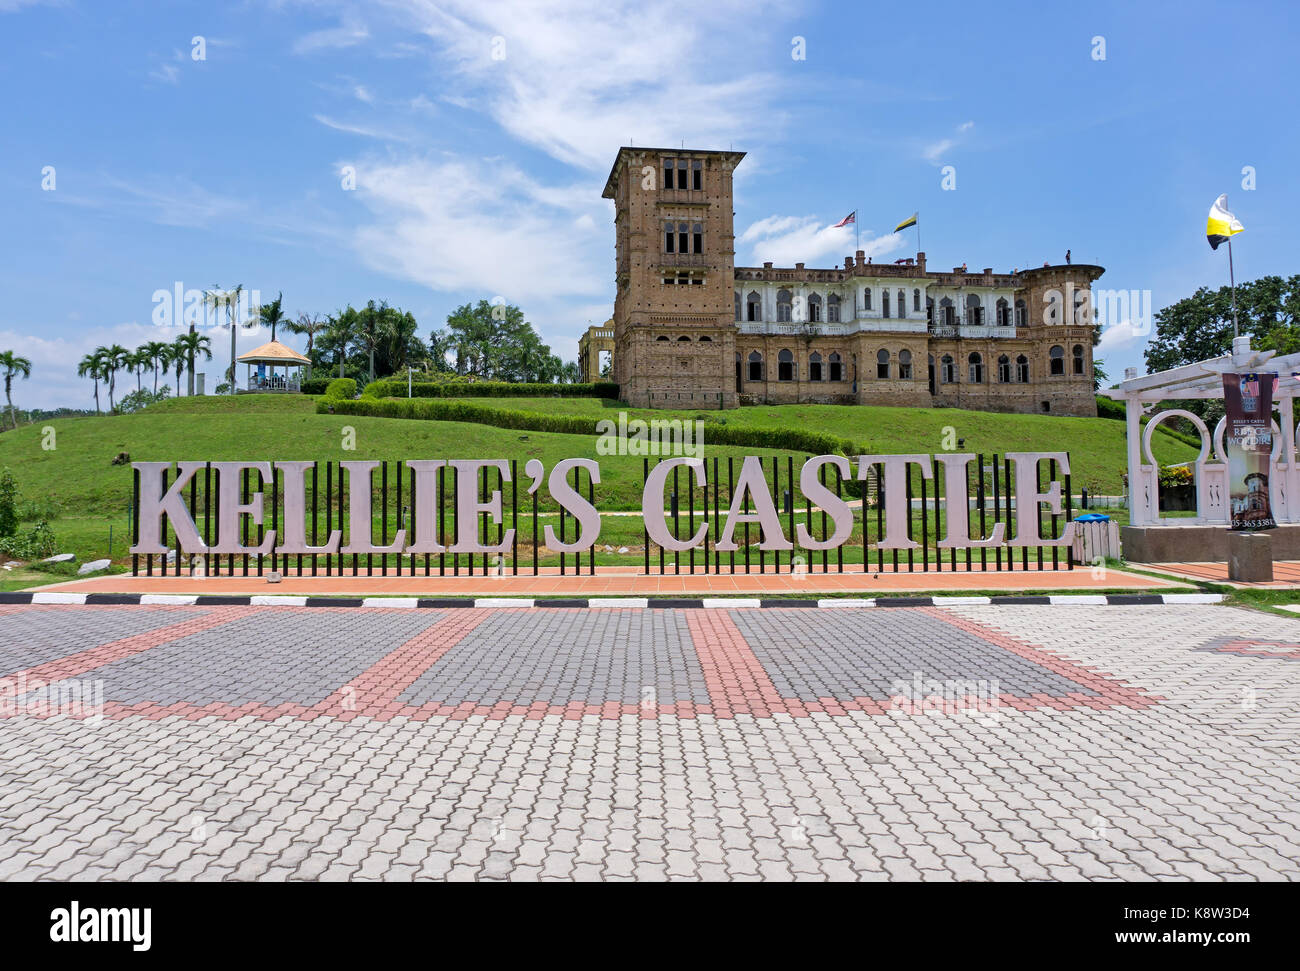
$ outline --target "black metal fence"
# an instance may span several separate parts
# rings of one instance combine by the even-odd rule
[[[1015,465],[1006,457],[979,455],[962,497],[944,497],[941,469],[929,481],[912,465],[907,470],[908,537],[919,547],[904,551],[879,548],[885,529],[883,493],[875,487],[883,471],[876,465],[865,482],[845,481],[834,464],[821,466],[820,483],[851,504],[855,523],[849,539],[835,550],[763,550],[760,526],[738,523],[732,536],[738,550],[717,550],[739,470],[734,457],[706,459],[707,484],[699,487],[690,468],[675,466],[665,491],[667,521],[673,537],[686,540],[707,523],[702,544],[687,551],[669,551],[653,543],[643,527],[640,566],[645,574],[828,572],[898,572],[1073,569],[1069,547],[1015,546]],[[576,540],[579,525],[565,509],[539,510],[540,487],[521,496],[518,461],[511,460],[509,482],[493,466],[478,469],[476,491],[482,503],[495,491],[502,492],[502,521],[493,524],[486,511],[478,515],[479,540],[500,546],[508,526],[514,533],[509,553],[284,554],[216,553],[220,470],[208,464],[191,478],[183,495],[206,550],[183,550],[171,523],[163,523],[163,540],[169,554],[132,555],[132,573],[145,576],[187,576],[200,569],[207,576],[263,576],[269,572],[300,576],[538,576],[544,565],[554,565],[562,575],[595,574],[597,549],[557,556],[544,547],[544,524],[550,521],[560,542]],[[444,466],[436,470],[434,497],[416,495],[416,472],[400,462],[381,461],[370,473],[372,536],[379,545],[387,545],[401,528],[413,539],[420,510],[434,510],[438,545],[450,548],[459,542],[459,470]],[[336,529],[349,536],[349,491],[358,487],[337,461],[315,462],[306,475],[306,538],[318,546]],[[813,540],[826,540],[834,530],[827,512],[797,498],[798,471],[793,456],[769,457],[762,465],[787,541],[796,542],[796,525],[804,524]],[[274,466],[272,478],[262,485],[264,512],[262,525],[241,517],[241,545],[257,547],[270,529],[281,537],[284,474]],[[941,550],[948,502],[966,501],[971,539],[983,539],[1002,523],[1005,546]],[[1036,511],[1038,535],[1058,539],[1072,516],[1069,474],[1060,477],[1064,504],[1063,516]],[[595,506],[595,485],[584,468],[574,467],[568,484]],[[139,471],[134,472],[131,539],[138,545]],[[249,501],[251,470],[243,468],[239,485],[240,502]],[[1059,479],[1057,462],[1048,461],[1047,478],[1036,490]],[[633,556],[603,556],[609,564],[634,565]],[[643,459],[643,484],[652,467],[651,459]],[[747,496],[741,511],[752,511]],[[164,492],[171,477],[163,472]]]

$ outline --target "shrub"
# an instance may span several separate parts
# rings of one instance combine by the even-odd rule
[[[324,396],[329,399],[353,399],[356,394],[356,380],[351,378],[339,378],[329,381]]]
[[[10,470],[6,467],[0,475],[0,538],[12,537],[16,532],[18,523],[17,506],[18,495],[15,481]]]
[[[523,430],[594,436],[601,434],[596,425],[604,419],[580,415],[546,414],[513,410],[466,402],[426,399],[365,398],[345,401],[331,400],[318,403],[317,412],[326,414],[333,405],[333,413],[394,418],[467,422],[514,430]],[[854,442],[826,434],[791,428],[754,428],[710,424],[705,434],[708,444],[761,448],[817,454],[833,454],[858,455],[862,450]]]
[[[1191,485],[1195,479],[1192,470],[1186,466],[1163,466],[1159,468],[1158,477],[1159,485],[1163,487],[1181,487]]]
[[[303,394],[319,396],[325,394],[332,379],[327,378],[313,378],[302,381],[300,387]]]
[[[48,523],[42,520],[24,537],[10,536],[0,539],[0,553],[19,559],[41,559],[52,555],[57,547],[56,539]]]
[[[411,396],[417,398],[477,397],[587,397],[617,399],[620,386],[610,382],[562,384],[492,382],[425,382],[414,382],[411,386]],[[395,397],[404,399],[407,395],[407,381],[395,378],[375,381],[366,386],[366,394],[379,398]]]

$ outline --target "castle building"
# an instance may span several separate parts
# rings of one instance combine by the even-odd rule
[[[744,152],[625,148],[619,150],[602,195],[614,201],[617,287],[612,322],[613,376],[629,406],[660,408],[730,408],[746,404],[828,403],[955,407],[995,411],[1096,416],[1092,359],[1093,307],[1090,286],[1104,271],[1093,264],[1054,265],[1003,273],[929,269],[924,253],[891,263],[872,264],[861,250],[834,268],[735,266],[731,178]]]

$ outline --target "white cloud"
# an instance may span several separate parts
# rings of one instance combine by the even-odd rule
[[[1130,350],[1146,343],[1150,336],[1149,326],[1137,326],[1131,320],[1125,319],[1119,323],[1103,326],[1099,342],[1094,352],[1094,357],[1100,357],[1104,354],[1120,353]]]
[[[645,4],[639,0],[569,0],[545,4],[517,4],[494,0],[397,0],[410,22],[441,45],[441,58],[450,67],[449,78],[469,89],[449,95],[467,97],[513,136],[570,163],[593,169],[607,167],[618,145],[671,146],[683,140],[696,146],[723,147],[742,138],[750,141],[780,122],[770,103],[780,84],[776,77],[738,70],[754,35],[735,36],[737,18],[762,20],[765,4],[732,0],[693,7],[688,18],[674,5]],[[502,58],[493,60],[494,43]]]
[[[770,261],[779,266],[792,266],[799,261],[811,266],[839,264],[844,257],[853,255],[855,247],[855,234],[852,226],[824,225],[814,217],[771,216],[751,224],[736,240],[741,244],[751,244],[751,266]],[[870,237],[862,241],[860,246],[869,257],[874,257],[892,252],[902,245],[902,234],[895,233],[880,237]]]
[[[933,164],[938,162],[959,143],[960,139],[954,136],[940,139],[925,146],[922,151],[922,157]],[[964,135],[974,129],[974,121],[968,121],[956,126],[956,136]]]
[[[319,30],[307,34],[299,38],[293,45],[293,53],[299,55],[314,53],[319,51],[346,48],[360,43],[369,38],[369,31],[365,25],[354,21],[345,21],[337,27]]]
[[[608,288],[613,266],[605,232],[596,227],[608,216],[589,184],[558,186],[540,184],[511,165],[477,160],[430,161],[426,159],[357,161],[357,197],[370,211],[371,221],[353,232],[358,254],[375,269],[443,291],[478,291],[529,307],[534,301],[600,294]]]

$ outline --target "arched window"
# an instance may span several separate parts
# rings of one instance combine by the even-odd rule
[[[1011,366],[1009,357],[1004,354],[999,356],[997,367],[997,379],[999,383],[1011,383]]]
[[[898,353],[899,369],[899,378],[903,380],[911,380],[913,376],[912,371],[912,353],[908,349],[903,349]]]
[[[677,338],[677,342],[690,342],[691,338],[687,335],[682,335]]]
[[[670,339],[668,336],[661,335],[656,338],[656,341],[668,342]]]
[[[749,321],[762,321],[762,301],[761,297],[757,291],[751,291],[746,300],[746,319]]]
[[[940,370],[942,383],[956,383],[956,375],[954,359],[951,355],[945,353],[942,357],[940,362],[941,366]]]
[[[877,379],[888,379],[890,375],[890,355],[887,349],[880,349],[877,354]]]
[[[711,337],[706,335],[697,338],[699,342],[712,342]]]
[[[780,289],[777,295],[777,320],[780,322],[789,322],[792,318],[792,303],[790,290],[785,289]]]
[[[972,352],[968,357],[968,373],[970,382],[976,384],[982,384],[984,378],[982,356],[976,352]]]
[[[1015,303],[1015,323],[1017,327],[1027,326],[1027,307],[1024,299],[1018,299]]]
[[[1084,349],[1082,345],[1076,345],[1072,348],[1073,366],[1073,375],[1082,375],[1085,373],[1084,368],[1085,364]]]
[[[943,297],[940,302],[940,321],[942,325],[950,327],[955,325],[955,308],[951,299],[947,297]]]
[[[674,223],[667,221],[664,225],[664,252],[670,254],[675,252],[675,247],[676,241]]]
[[[752,382],[759,382],[763,380],[763,361],[761,353],[756,350],[750,353],[748,357],[748,380]]]
[[[913,294],[913,310],[917,312],[921,311],[921,291],[918,289],[914,289]]]
[[[1020,383],[1029,383],[1030,379],[1030,368],[1028,360],[1025,355],[1019,355],[1016,359],[1016,380]]]
[[[820,295],[816,293],[811,293],[807,299],[808,311],[808,318],[809,322],[820,322],[822,319],[822,299]]]
[[[872,289],[869,287],[864,288],[864,310],[872,310]]]
[[[976,294],[968,294],[966,300],[966,324],[977,326],[984,324],[983,309],[979,296]]]
[[[735,309],[735,321],[741,321],[741,300],[739,291],[735,291],[734,297]]]
[[[838,294],[829,294],[827,301],[827,322],[840,322],[840,310],[841,300]]]
[[[778,354],[778,381],[791,381],[795,380],[795,367],[793,353],[787,349],[782,349]]]
[[[906,302],[905,291],[900,288],[897,292],[897,315],[900,319],[906,316]]]
[[[1011,322],[1010,308],[1006,298],[999,298],[996,304],[996,322],[997,326],[1010,326]]]
[[[1050,348],[1049,354],[1050,372],[1050,376],[1062,376],[1065,374],[1064,351],[1063,347],[1059,345],[1055,345]]]
[[[829,367],[829,378],[832,382],[844,380],[843,363],[840,355],[837,351],[830,354],[828,361]]]
[[[882,315],[885,319],[890,317],[890,296],[889,291],[886,289],[882,291]]]
[[[809,358],[809,381],[821,381],[823,380],[821,355],[817,352],[813,352]]]
[[[927,297],[926,302],[926,316],[928,324],[933,324],[934,320],[934,305],[935,307],[934,299]]]

